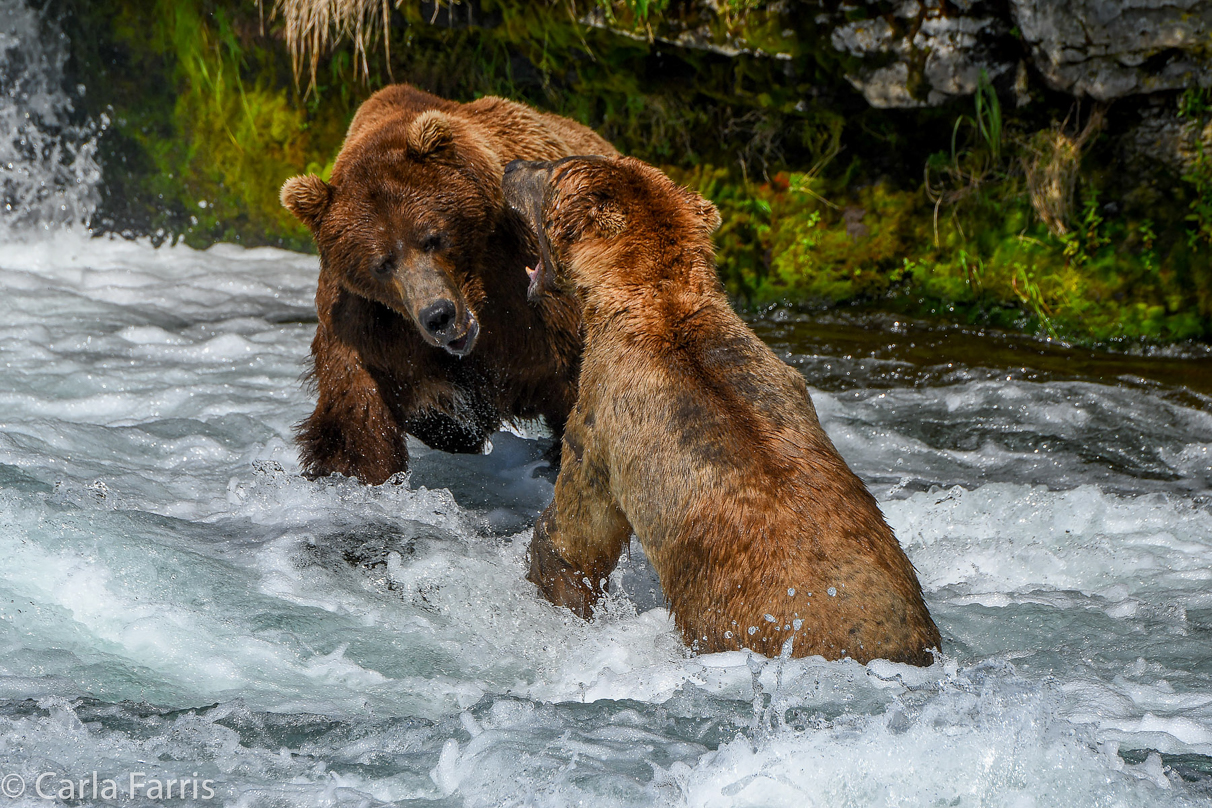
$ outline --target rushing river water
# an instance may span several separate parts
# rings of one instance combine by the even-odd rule
[[[846,459],[867,480],[917,569],[946,648],[933,668],[762,658],[743,653],[691,656],[682,645],[638,544],[616,574],[614,594],[591,624],[542,602],[523,577],[529,526],[553,492],[543,436],[499,433],[488,456],[447,456],[416,445],[412,476],[372,489],[344,479],[302,479],[290,431],[311,407],[300,378],[314,325],[315,258],[222,245],[203,252],[90,237],[69,223],[86,217],[96,174],[86,133],[55,154],[37,146],[64,102],[52,82],[35,92],[0,107],[11,214],[0,225],[0,806],[74,805],[413,806],[1168,806],[1212,803],[1212,367],[1207,353],[1116,356],[952,328],[928,328],[877,315],[842,319],[773,313],[754,322],[757,332],[806,375],[824,425]],[[2,0],[0,15],[22,21],[20,4]],[[49,100],[33,118],[23,116],[39,91]]]
[[[231,805],[435,804],[442,805],[1169,805],[1212,802],[1212,401],[1193,387],[1148,380],[1149,359],[1103,357],[1101,382],[1083,376],[1092,356],[1033,343],[873,319],[832,322],[774,314],[754,327],[808,377],[824,425],[850,463],[870,484],[918,571],[945,642],[945,657],[926,671],[885,663],[767,660],[740,653],[692,656],[683,648],[638,545],[617,575],[616,595],[589,625],[541,601],[523,577],[528,528],[553,491],[541,457],[548,441],[501,432],[488,456],[449,456],[417,446],[411,478],[372,489],[344,479],[303,480],[289,432],[311,403],[299,380],[311,335],[316,259],[286,252],[221,246],[203,252],[87,237],[71,230],[0,246],[0,774],[111,778],[127,787],[129,776],[212,779],[215,799]],[[1164,374],[1208,367],[1204,359],[1159,358]]]

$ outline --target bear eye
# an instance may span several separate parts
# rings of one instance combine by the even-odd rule
[[[390,258],[384,259],[374,266],[373,271],[375,275],[381,278],[386,278],[392,276],[394,269],[394,261]]]
[[[434,233],[427,236],[423,239],[421,246],[423,251],[428,252],[435,252],[443,249],[445,245],[445,237],[441,234]]]

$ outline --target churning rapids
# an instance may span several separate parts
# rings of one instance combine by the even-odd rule
[[[412,476],[370,489],[345,479],[302,479],[290,431],[311,405],[300,379],[311,335],[317,260],[283,251],[218,246],[206,251],[89,237],[78,225],[49,230],[28,221],[32,207],[66,212],[88,183],[90,154],[78,148],[39,167],[36,149],[6,155],[5,198],[25,206],[0,235],[0,774],[3,805],[43,806],[39,785],[68,804],[764,806],[1144,806],[1212,804],[1212,375],[1207,359],[1115,359],[874,319],[848,323],[774,314],[754,327],[808,378],[824,425],[844,456],[868,482],[918,571],[946,649],[933,668],[762,658],[743,653],[694,656],[685,651],[638,545],[615,575],[613,596],[589,625],[541,601],[522,575],[530,524],[553,492],[541,437],[501,432],[487,456],[447,456],[416,445]],[[210,781],[214,799],[133,799],[126,793],[130,779]],[[110,802],[78,784],[96,774],[120,785]],[[38,135],[20,115],[3,120],[14,140]]]

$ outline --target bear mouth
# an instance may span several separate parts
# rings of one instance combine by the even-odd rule
[[[542,293],[543,287],[542,268],[543,264],[542,260],[535,262],[535,266],[526,268],[527,275],[529,279],[527,290],[527,299],[533,301]]]
[[[468,311],[467,318],[467,324],[463,335],[445,343],[442,347],[454,356],[462,358],[471,352],[476,342],[479,332],[478,320]]]
[[[548,200],[552,162],[530,162],[515,160],[506,166],[502,183],[505,200],[508,207],[517,217],[524,230],[524,240],[529,250],[537,254],[532,267],[527,260],[526,270],[529,281],[527,288],[527,299],[533,304],[545,293],[555,291],[555,264],[552,254],[552,247],[545,232],[543,212]]]
[[[533,266],[527,266],[526,271],[529,281],[527,289],[527,299],[533,303],[545,293],[554,291],[555,287],[553,281],[555,277],[554,263],[551,254],[550,246],[545,233],[540,226],[534,226],[533,235],[537,244],[539,254]]]

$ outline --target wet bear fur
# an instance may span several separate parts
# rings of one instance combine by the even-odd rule
[[[930,665],[941,641],[912,566],[865,486],[847,466],[821,427],[802,375],[785,364],[734,314],[717,279],[711,235],[720,222],[713,205],[636,159],[569,159],[556,162],[515,164],[505,172],[506,199],[533,224],[545,260],[531,284],[540,296],[552,288],[576,295],[583,309],[585,344],[578,399],[566,426],[554,499],[535,525],[528,576],[549,600],[588,618],[633,530],[656,571],[686,643],[704,653],[749,648],[771,657],[789,649],[792,654]]]
[[[311,174],[289,179],[282,188],[281,202],[311,229],[322,261],[316,301],[319,322],[312,346],[311,380],[318,396],[315,410],[297,429],[303,472],[313,477],[339,473],[376,485],[408,467],[407,433],[444,452],[477,452],[504,420],[543,418],[558,437],[574,400],[581,345],[579,310],[568,296],[546,297],[538,307],[527,304],[524,267],[533,261],[521,222],[502,204],[502,167],[513,158],[551,159],[573,154],[614,154],[613,148],[591,130],[575,122],[492,96],[466,104],[450,102],[406,85],[392,85],[372,95],[355,114],[328,183]]]

